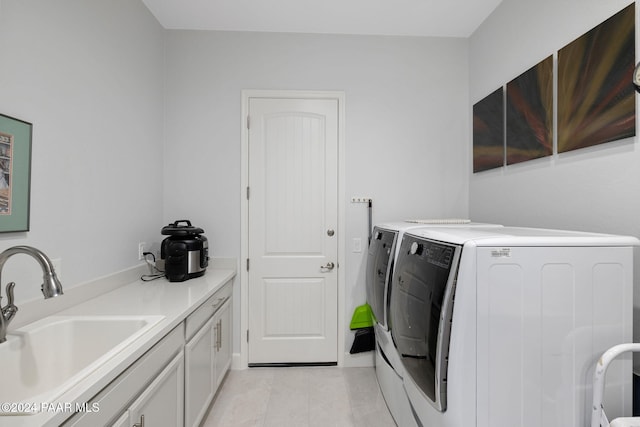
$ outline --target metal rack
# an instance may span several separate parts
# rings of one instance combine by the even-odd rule
[[[616,418],[610,424],[607,418],[603,406],[605,380],[606,372],[611,362],[617,357],[627,352],[640,352],[640,343],[628,343],[614,346],[605,352],[597,362],[594,374],[593,391],[593,399],[591,423],[591,427],[630,427],[640,425],[640,417],[622,418]]]

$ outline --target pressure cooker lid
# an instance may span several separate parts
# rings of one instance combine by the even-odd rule
[[[201,228],[192,226],[190,220],[178,220],[173,223],[169,224],[161,229],[161,235],[180,236],[189,236],[198,235],[204,233],[204,230]]]

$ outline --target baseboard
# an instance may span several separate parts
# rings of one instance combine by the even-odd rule
[[[357,353],[353,354],[345,353],[344,358],[344,362],[342,367],[348,368],[363,367],[375,367],[375,351],[366,351],[368,352]]]
[[[375,367],[375,352],[373,351],[353,354],[346,353],[344,357],[344,363],[341,367],[347,368],[366,367]],[[242,363],[242,359],[240,353],[233,353],[231,367],[232,370],[243,370],[248,368],[247,365]]]
[[[241,354],[239,353],[233,353],[232,356],[231,370],[243,370],[248,368],[248,367],[245,363],[243,366],[242,361]]]

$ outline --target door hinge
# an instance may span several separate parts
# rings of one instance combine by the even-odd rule
[[[246,337],[247,344],[249,341],[249,330],[247,330]]]
[[[250,129],[250,116],[247,116],[246,121],[246,125],[247,129]]]
[[[246,197],[248,201],[250,197],[250,188],[251,187],[247,186],[246,191]]]
[[[246,261],[246,271],[249,271],[249,264],[250,266],[249,258],[247,258]]]

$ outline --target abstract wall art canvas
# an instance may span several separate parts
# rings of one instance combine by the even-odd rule
[[[558,51],[558,152],[560,153],[634,136],[636,132],[635,125],[635,94],[632,80],[635,52],[635,3],[631,5]]]
[[[553,56],[545,59],[507,84],[506,101],[506,158],[507,164],[512,164],[551,155],[553,151]]]
[[[476,103],[473,107],[473,173],[500,167],[504,165],[504,92],[502,87]]]

